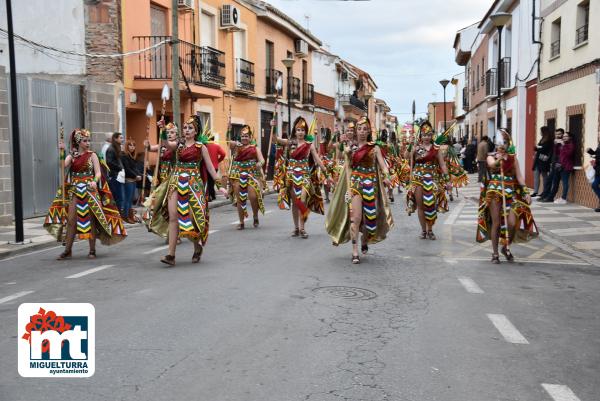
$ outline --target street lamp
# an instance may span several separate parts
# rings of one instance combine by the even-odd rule
[[[446,120],[447,122],[446,113],[446,87],[449,83],[450,81],[446,79],[444,79],[438,82],[443,86],[444,91],[443,94],[443,98],[444,126],[444,133],[445,133],[447,129]]]
[[[497,29],[498,33],[498,48],[497,71],[497,104],[496,123],[497,129],[501,128],[501,78],[502,74],[501,51],[501,36],[503,27],[511,20],[511,13],[500,12],[490,16],[491,21]]]
[[[283,63],[287,70],[287,91],[288,113],[288,138],[291,138],[291,87],[290,89],[291,83],[291,71],[293,66],[295,62],[295,58],[287,58],[282,60],[282,64]]]

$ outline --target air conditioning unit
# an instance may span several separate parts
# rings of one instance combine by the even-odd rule
[[[308,43],[305,41],[301,39],[296,39],[295,42],[295,52],[296,56],[300,57],[304,57],[308,55]]]
[[[194,8],[194,0],[178,0],[178,8],[183,9],[189,9],[193,10]]]
[[[235,6],[228,4],[222,6],[221,13],[221,29],[234,29],[239,28],[240,22],[240,15],[239,11]]]
[[[344,70],[342,71],[341,72],[341,80],[343,81],[347,81],[349,80],[349,76],[348,71]]]

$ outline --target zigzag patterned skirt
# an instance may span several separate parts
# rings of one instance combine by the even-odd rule
[[[179,238],[187,238],[194,241],[200,240],[203,246],[208,239],[209,221],[208,210],[204,190],[204,184],[196,165],[193,167],[187,167],[177,166],[173,174],[170,179],[167,199],[170,199],[172,192],[177,190],[177,207],[179,234]]]
[[[377,177],[377,173],[375,168],[365,168],[360,167],[356,168],[353,168],[351,178],[351,189],[353,193],[359,195],[362,201],[362,222],[367,236],[367,240],[373,240],[377,235]]]
[[[231,173],[229,178],[232,180],[237,180],[239,183],[239,191],[237,199],[244,213],[244,217],[248,217],[247,207],[248,193],[249,187],[254,189],[257,197],[259,209],[263,215],[265,211],[262,193],[258,179],[256,178],[258,173],[255,160],[244,162],[233,161]]]
[[[426,165],[416,164],[412,180],[407,195],[407,210],[409,215],[416,211],[416,187],[422,187],[422,193],[423,207],[425,218],[432,227],[437,219],[438,212],[445,213],[448,209],[445,191],[439,180],[439,176],[435,172],[436,165]]]

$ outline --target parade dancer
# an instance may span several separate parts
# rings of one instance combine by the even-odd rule
[[[292,209],[293,222],[295,227],[292,236],[307,239],[308,235],[305,230],[305,223],[311,210],[319,214],[324,214],[323,201],[315,182],[316,173],[315,168],[319,167],[325,176],[328,183],[332,183],[326,168],[323,164],[312,141],[314,138],[306,136],[308,126],[304,118],[298,117],[294,122],[292,135],[291,139],[280,139],[273,133],[272,141],[287,148],[286,163],[286,175],[278,196],[278,204],[280,209]]]
[[[321,138],[319,142],[319,155],[325,166],[327,170],[328,175],[333,178],[335,171],[335,146],[334,142],[331,137],[330,132],[325,132]],[[325,200],[328,204],[330,201],[329,196],[330,192],[333,192],[333,187],[326,182],[324,182],[323,186],[324,188]]]
[[[161,141],[163,146],[175,152],[175,161],[172,167],[170,175],[166,182],[167,190],[153,194],[154,202],[152,209],[153,220],[150,229],[159,236],[168,238],[169,252],[160,261],[174,267],[177,238],[187,238],[194,243],[194,252],[192,258],[192,263],[199,263],[208,238],[209,222],[209,215],[204,185],[203,170],[210,174],[219,187],[220,175],[215,170],[211,162],[207,147],[203,144],[209,140],[205,132],[200,134],[201,125],[198,116],[193,116],[183,123],[183,139],[174,141],[169,140],[166,130],[161,130]]]
[[[335,246],[351,240],[352,244],[352,264],[360,264],[360,257],[358,251],[358,237],[361,232],[361,250],[364,255],[368,252],[368,245],[376,243],[385,239],[389,230],[393,227],[393,220],[385,192],[385,188],[391,185],[389,172],[380,149],[375,143],[371,142],[371,125],[368,117],[364,117],[357,123],[356,136],[356,143],[348,141],[344,147],[344,152],[346,159],[346,166],[334,193],[331,206],[328,211],[326,222],[326,228]]]
[[[487,157],[487,165],[491,175],[490,179],[481,183],[477,233],[476,240],[481,243],[491,239],[492,245],[492,263],[496,264],[500,263],[498,251],[499,241],[502,245],[501,251],[508,262],[514,262],[514,257],[509,248],[512,242],[525,242],[539,235],[530,207],[531,199],[518,162],[516,158],[510,134],[504,129],[500,129],[496,135],[495,143],[496,147],[496,153]]]
[[[259,225],[258,213],[259,211],[264,215],[265,210],[261,185],[264,180],[264,175],[262,167],[265,163],[262,154],[253,143],[253,134],[251,128],[247,125],[242,128],[240,135],[240,142],[230,142],[231,151],[235,155],[232,164],[229,176],[232,199],[236,203],[240,222],[237,229],[244,230],[244,221],[248,216],[247,205],[249,198],[253,214],[253,225],[256,229]]]
[[[386,129],[382,130],[376,143],[380,150],[387,166],[389,172],[391,184],[387,189],[390,202],[394,204],[394,196],[393,189],[399,185],[399,180],[396,171],[396,152],[394,146],[388,142],[388,133]]]
[[[437,239],[432,229],[436,221],[438,212],[448,212],[448,206],[445,191],[451,189],[448,172],[443,155],[439,149],[439,145],[433,142],[433,130],[429,121],[424,121],[419,128],[418,144],[410,152],[409,159],[411,163],[411,179],[407,194],[407,210],[409,215],[417,211],[422,231],[420,238],[433,240]]]
[[[102,171],[98,156],[90,148],[90,132],[84,129],[75,129],[70,135],[70,154],[64,158],[64,169],[69,171],[64,183],[58,190],[55,198],[47,214],[44,225],[47,231],[59,241],[65,243],[65,249],[56,260],[63,260],[72,258],[72,248],[76,234],[81,240],[88,239],[89,249],[88,258],[96,259],[96,238],[99,238],[102,244],[111,245],[121,241],[127,236],[120,213],[111,193],[105,176]],[[59,145],[60,153],[64,155],[65,146],[61,139]]]

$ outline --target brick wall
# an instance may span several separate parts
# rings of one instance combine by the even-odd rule
[[[99,151],[105,139],[104,133],[109,132],[113,132],[117,130],[117,125],[116,102],[117,98],[115,85],[98,83],[91,80],[86,84],[85,97],[83,101],[85,109],[85,125],[92,134],[92,146],[94,150]]]
[[[98,54],[113,54],[122,52],[121,26],[121,0],[107,0],[93,1],[85,0],[85,30],[86,52]],[[86,65],[87,74],[94,77],[97,82],[113,83],[118,81],[122,81],[123,73],[123,64],[121,58],[87,58]]]
[[[13,218],[12,166],[12,161],[10,147],[9,110],[7,84],[8,86],[8,80],[6,73],[5,67],[0,66],[0,225],[6,225],[11,223]]]

